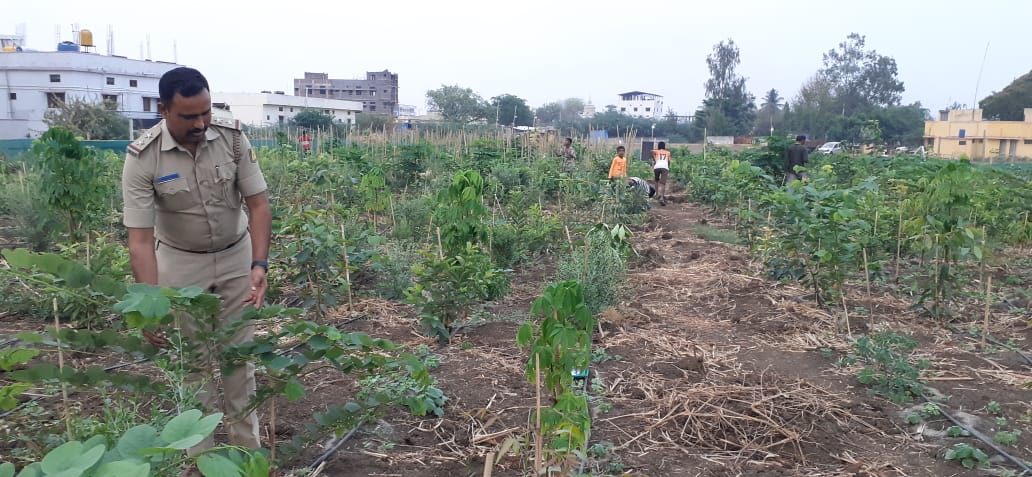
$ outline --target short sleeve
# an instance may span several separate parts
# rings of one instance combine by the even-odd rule
[[[267,185],[257,160],[257,156],[248,139],[242,132],[241,135],[243,150],[243,157],[240,161],[237,168],[237,186],[243,197],[251,197],[267,190]]]
[[[154,197],[154,187],[152,181],[142,164],[143,158],[130,154],[126,154],[122,175],[123,209],[123,222],[126,227],[135,228],[153,228],[155,224]]]

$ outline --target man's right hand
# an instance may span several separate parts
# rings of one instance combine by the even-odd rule
[[[167,339],[165,338],[163,333],[159,330],[152,331],[148,330],[143,330],[142,332],[144,337],[151,345],[156,347],[160,349],[164,349],[168,347],[169,343]]]

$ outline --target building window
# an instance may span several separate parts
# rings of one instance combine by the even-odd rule
[[[926,145],[930,147],[934,146],[934,138],[927,138],[925,142],[926,142]]]
[[[324,110],[325,115],[326,114],[330,114],[330,110],[326,109],[328,110]]]
[[[280,124],[284,123],[285,119],[285,116],[283,115],[279,115],[278,117],[278,121]]]
[[[290,112],[294,113],[292,112],[294,112],[294,108],[290,108]]]
[[[279,107],[278,109],[281,113],[284,109],[283,107]]]
[[[325,95],[326,93],[326,89],[320,89],[319,92],[320,95]]]
[[[363,91],[359,90],[356,90],[355,93],[355,95],[360,96],[362,95]]]
[[[129,82],[129,86],[132,87],[137,87],[138,85],[138,80],[132,79],[130,79]]]
[[[633,110],[633,112],[638,112],[638,108],[636,107],[634,107]]]
[[[964,145],[967,145],[967,141],[965,140],[961,140],[957,143],[962,146]]]
[[[370,105],[369,107],[369,111],[376,111],[376,106],[374,105]]]
[[[12,100],[16,100],[17,98],[17,93],[13,93],[13,92],[9,94],[9,99]]]
[[[102,95],[103,104],[105,108],[109,110],[118,110],[119,105],[118,102],[118,95],[110,95],[104,94],[106,95]]]
[[[151,100],[153,98],[145,97],[143,99],[142,97],[143,103],[143,111],[146,112],[150,112],[152,111]]]
[[[621,107],[620,110],[620,112],[626,112],[626,108],[625,107]]]
[[[651,107],[646,107],[645,110],[645,112],[651,112]]]
[[[307,87],[306,92],[307,95],[311,95],[312,93],[312,89]]]
[[[266,117],[267,120],[270,120],[270,116],[268,114]]]
[[[65,102],[65,93],[61,92],[47,92],[46,95],[48,108],[59,108],[63,106]]]
[[[1032,139],[1024,139],[1023,142],[1024,145],[1032,145]],[[13,96],[13,93],[12,94]]]
[[[106,77],[106,84],[109,85],[114,85],[115,83],[115,78],[113,77]]]
[[[51,83],[56,83],[61,81],[61,77],[60,74],[49,74],[49,79]]]

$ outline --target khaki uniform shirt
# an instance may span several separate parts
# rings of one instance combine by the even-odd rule
[[[240,131],[211,123],[204,140],[199,144],[195,156],[173,139],[163,121],[129,145],[123,170],[124,225],[131,228],[154,228],[158,240],[178,249],[199,252],[210,252],[225,249],[240,240],[247,231],[247,219],[242,209],[243,199],[265,191],[267,186],[249,141]]]

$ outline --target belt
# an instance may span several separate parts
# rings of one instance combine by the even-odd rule
[[[246,233],[240,237],[230,244],[220,249],[211,251],[197,251],[182,249],[171,245],[165,242],[158,240],[158,243],[162,244],[179,251],[197,254],[207,254],[218,253],[229,249],[240,243],[248,234]]]

